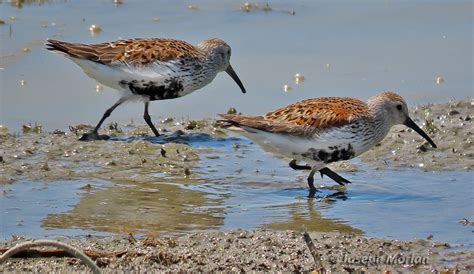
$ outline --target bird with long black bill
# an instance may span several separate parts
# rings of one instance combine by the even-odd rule
[[[315,193],[314,176],[317,171],[329,177],[342,186],[350,182],[326,166],[331,163],[343,160],[349,160],[365,152],[383,140],[393,125],[402,124],[412,129],[419,134],[436,149],[436,145],[430,137],[409,117],[407,104],[402,97],[393,92],[383,92],[372,97],[365,103],[355,98],[341,97],[326,97],[303,100],[260,116],[252,116],[221,114],[224,121],[238,127],[240,132],[267,150],[291,159],[289,166],[294,169],[311,170],[307,180],[311,193]],[[310,165],[298,165],[297,160],[302,160]]]
[[[132,39],[96,44],[88,44],[72,43],[49,39],[47,44],[47,49],[62,54],[80,66],[87,75],[102,84],[122,92],[119,100],[106,110],[99,122],[92,132],[85,134],[79,139],[83,141],[109,139],[107,135],[99,135],[98,131],[105,119],[110,116],[114,109],[126,101],[138,99],[144,103],[144,119],[156,136],[160,135],[151,120],[148,109],[150,101],[173,99],[187,95],[209,84],[219,72],[226,71],[238,85],[244,94],[246,91],[241,81],[230,64],[231,47],[221,39],[213,38],[205,40],[195,46],[181,40],[156,38]]]

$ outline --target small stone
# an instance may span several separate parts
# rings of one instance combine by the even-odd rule
[[[305,78],[304,76],[298,73],[296,73],[293,78],[296,84],[300,84],[300,83],[304,82]]]
[[[471,121],[471,117],[468,115],[467,115],[464,120],[465,121]]]
[[[427,149],[425,145],[420,145],[417,149],[423,152],[427,152]]]
[[[116,163],[113,161],[108,161],[110,162],[106,162],[105,165],[108,166],[116,166]]]
[[[26,81],[24,80],[20,80],[20,84],[21,86],[25,86],[26,85]]]
[[[237,114],[237,112],[236,108],[231,107],[227,112],[227,114],[235,114],[233,115]]]
[[[288,92],[292,90],[292,87],[288,85],[284,85],[283,88],[284,92]]]
[[[199,10],[199,7],[196,5],[189,5],[188,8],[190,10],[195,11]]]
[[[184,172],[186,176],[190,176],[191,174],[191,172],[189,168],[185,168],[184,171]]]
[[[44,163],[41,167],[41,169],[40,167],[41,171],[50,171],[50,169],[48,163]]]
[[[243,4],[240,9],[243,11],[248,12],[250,12],[255,9],[255,5],[254,5],[250,3],[247,2]]]
[[[23,48],[22,51],[25,52],[29,52],[32,50],[28,48]]]
[[[11,16],[10,19],[12,20],[16,20],[18,18],[15,16]]]
[[[87,184],[83,186],[79,189],[83,190],[90,191],[92,188],[91,184]]]
[[[91,25],[89,29],[92,36],[99,34],[102,30],[102,28],[98,25],[92,24],[94,25]]]
[[[161,121],[162,124],[170,124],[174,122],[174,119],[170,117],[168,118],[167,118]]]
[[[436,78],[436,83],[439,85],[444,83],[445,81],[443,77],[439,76]]]
[[[460,112],[456,110],[451,110],[448,114],[451,116],[460,114]]]

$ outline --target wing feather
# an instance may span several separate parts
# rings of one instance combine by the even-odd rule
[[[345,126],[357,119],[372,119],[367,106],[364,102],[353,98],[337,97],[320,97],[322,98],[306,99],[268,113],[263,116],[247,116],[223,114],[221,116],[228,122],[237,126],[244,126],[274,133],[279,133],[296,135],[301,136],[309,136],[329,128]]]
[[[88,60],[103,64],[112,64],[116,62],[125,63],[129,65],[145,65],[156,62],[165,62],[181,58],[197,58],[201,56],[201,51],[192,45],[184,41],[172,39],[148,38],[120,40],[114,42],[95,44],[88,44],[72,43],[49,39],[47,46],[47,50],[58,51],[64,53],[72,57]]]

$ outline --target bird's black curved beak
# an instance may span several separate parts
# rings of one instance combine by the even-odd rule
[[[430,143],[433,148],[437,148],[436,144],[433,141],[416,123],[409,117],[407,117],[404,123],[404,125],[414,130]]]
[[[233,69],[231,65],[229,64],[228,68],[225,70],[234,81],[238,84],[241,89],[243,93],[246,93],[246,91],[242,83],[236,73]]]

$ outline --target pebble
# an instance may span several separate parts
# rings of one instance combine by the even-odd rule
[[[451,116],[460,114],[460,112],[456,110],[451,110],[448,114]]]

